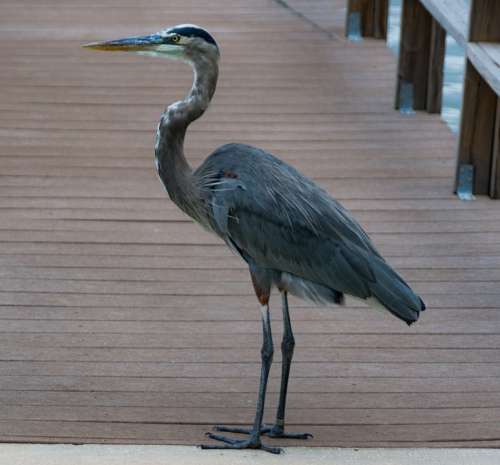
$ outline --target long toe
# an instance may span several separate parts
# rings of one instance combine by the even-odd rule
[[[311,433],[293,432],[286,432],[281,428],[275,425],[263,425],[261,428],[261,434],[272,438],[278,438],[293,439],[304,440],[309,439],[314,437]],[[218,432],[227,432],[239,434],[245,434],[249,435],[254,431],[249,428],[231,427],[220,425],[216,425],[213,429]]]
[[[246,440],[238,440],[221,435],[210,433],[205,434],[211,439],[222,442],[222,444],[217,444],[201,445],[200,447],[203,449],[238,449],[236,450],[245,449],[260,449],[270,453],[276,454],[280,454],[282,451],[282,449],[276,447],[272,447],[262,444],[259,439],[254,436]]]
[[[308,439],[313,438],[313,434],[309,433],[292,432],[276,431],[276,432],[271,429],[271,430],[262,433],[265,435],[272,438],[276,438],[299,439],[304,440]]]
[[[273,438],[301,439],[302,440],[313,438],[313,434],[309,433],[285,432],[282,426],[274,425],[264,425],[261,430],[261,434]]]
[[[221,425],[217,425],[213,427],[214,430],[220,432],[228,432],[240,434],[250,434],[252,431],[252,429],[248,428],[228,427],[228,426]]]
[[[215,440],[228,444],[233,445],[243,441],[235,439],[234,438],[230,438],[226,436],[214,434],[209,432],[210,433],[206,433],[206,436],[211,439]]]

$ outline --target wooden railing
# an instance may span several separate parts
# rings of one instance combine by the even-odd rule
[[[400,49],[396,91],[396,108],[410,106],[412,110],[424,110],[435,114],[441,111],[446,34],[450,34],[464,48],[466,57],[466,68],[457,164],[456,187],[460,181],[461,173],[472,173],[472,193],[477,194],[488,194],[493,198],[500,198],[500,0],[403,0]],[[386,38],[389,0],[348,0],[348,25],[352,27],[357,25],[360,35],[367,37]]]

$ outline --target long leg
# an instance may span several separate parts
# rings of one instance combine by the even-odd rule
[[[256,411],[253,427],[249,432],[250,436],[247,440],[238,440],[224,436],[211,433],[206,433],[209,438],[225,443],[221,445],[202,445],[202,449],[242,449],[247,448],[262,449],[272,453],[280,453],[281,449],[263,445],[260,440],[262,423],[269,372],[271,367],[274,352],[271,329],[269,306],[268,306],[270,290],[270,284],[266,286],[261,286],[262,283],[258,281],[258,276],[252,273],[252,278],[257,295],[261,303],[262,324],[263,332],[263,342],[261,350],[261,371],[259,389]]]
[[[282,368],[280,394],[275,424],[270,426],[266,425],[261,428],[261,433],[271,437],[276,437],[298,439],[307,439],[313,436],[309,433],[289,433],[284,431],[285,421],[285,411],[289,377],[291,364],[295,345],[295,341],[291,325],[288,303],[287,292],[284,290],[281,291],[282,300],[283,322],[283,337],[281,346],[282,352]],[[251,430],[241,428],[237,428],[218,426],[215,430],[222,431],[246,434],[250,434]]]
[[[280,394],[275,424],[265,433],[272,437],[281,437],[301,439],[306,439],[313,436],[309,433],[284,433],[286,401],[290,369],[295,345],[295,341],[291,325],[288,303],[287,292],[285,290],[281,291],[282,301],[283,323],[284,327],[281,347],[282,351],[282,368]]]

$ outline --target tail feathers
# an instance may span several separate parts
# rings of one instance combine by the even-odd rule
[[[377,301],[391,313],[405,322],[409,325],[418,320],[420,312],[425,310],[425,305],[421,298],[413,292],[411,288],[406,283],[387,263],[377,257],[374,257],[371,264],[376,280],[369,283],[370,291]]]

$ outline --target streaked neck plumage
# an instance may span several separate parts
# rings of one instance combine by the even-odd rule
[[[196,219],[200,210],[199,206],[200,198],[197,185],[194,178],[192,169],[184,155],[184,142],[186,131],[190,123],[200,117],[206,110],[215,92],[218,75],[218,52],[198,54],[189,58],[194,72],[194,79],[192,87],[185,99],[170,105],[163,114],[158,127],[155,149],[156,164],[160,178],[172,200],[183,210]]]

